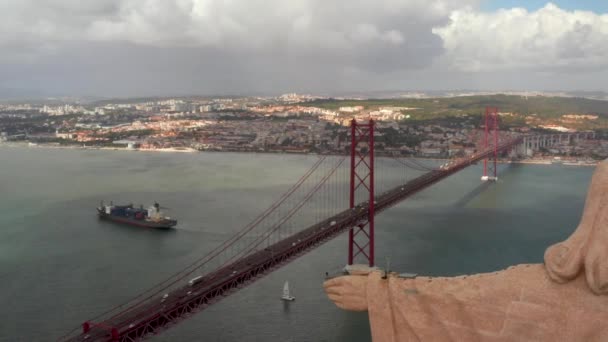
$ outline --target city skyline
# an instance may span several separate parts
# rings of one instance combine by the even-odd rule
[[[225,3],[199,0],[168,2],[149,0],[75,2],[63,0],[41,3],[33,1],[6,1],[0,4],[0,46],[5,53],[0,58],[0,98],[15,96],[89,96],[112,97],[214,94],[343,93],[355,92],[475,89],[485,91],[523,90],[558,91],[608,91],[604,80],[608,74],[608,49],[604,43],[608,37],[608,16],[604,5],[590,1],[525,2],[521,1],[436,0],[431,2],[415,0],[352,3],[338,0],[330,4],[305,0],[285,3],[277,1]]]

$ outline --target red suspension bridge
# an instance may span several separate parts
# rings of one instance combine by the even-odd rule
[[[300,179],[272,205],[252,221],[214,249],[162,282],[141,293],[130,301],[88,320],[60,339],[68,341],[137,341],[156,334],[225,297],[340,234],[349,231],[347,264],[364,263],[373,267],[375,263],[374,238],[374,218],[379,213],[420,191],[484,159],[484,180],[496,180],[496,161],[500,155],[512,150],[524,140],[521,136],[499,134],[497,108],[486,108],[484,142],[473,154],[453,159],[437,168],[427,166],[413,159],[386,157],[378,158],[374,156],[375,123],[371,120],[367,122],[352,121],[350,133],[350,157],[320,157]]]

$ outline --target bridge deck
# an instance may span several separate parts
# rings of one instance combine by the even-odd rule
[[[96,326],[92,327],[90,331],[73,337],[68,341],[112,341],[110,327],[115,328],[118,333],[117,341],[134,341],[157,333],[191,314],[201,310],[233,292],[251,283],[294,258],[303,254],[345,231],[359,223],[367,221],[369,203],[363,202],[354,208],[345,210],[332,217],[311,226],[264,249],[253,253],[207,275],[194,285],[185,284],[180,288],[169,293],[164,301],[160,296],[152,298],[143,305],[135,307]],[[380,212],[439,181],[491,155],[494,151],[492,149],[464,158],[443,169],[431,171],[404,184],[377,196],[375,202],[375,211]],[[521,142],[521,138],[516,138],[498,146],[497,151],[504,151]]]

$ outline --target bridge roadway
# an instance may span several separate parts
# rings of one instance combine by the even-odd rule
[[[167,294],[167,298],[163,300],[163,295],[156,295],[140,306],[135,307],[102,323],[94,325],[89,332],[72,337],[69,341],[135,341],[157,333],[181,320],[260,278],[266,274],[345,231],[359,223],[367,221],[369,202],[361,203],[354,208],[345,210],[332,217],[311,226],[268,247],[251,254],[205,276],[198,282],[191,286],[185,281],[183,286]],[[375,211],[380,212],[439,181],[493,154],[493,150],[486,150],[451,163],[445,168],[431,171],[389,191],[375,197]],[[523,138],[516,138],[500,144],[496,149],[500,152],[507,150],[520,143]],[[113,337],[111,333],[112,328],[116,329]]]

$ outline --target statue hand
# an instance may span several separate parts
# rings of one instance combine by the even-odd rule
[[[339,308],[352,311],[367,311],[367,282],[368,278],[367,275],[352,275],[348,276],[343,276],[331,279],[324,282],[324,289],[328,296]]]

